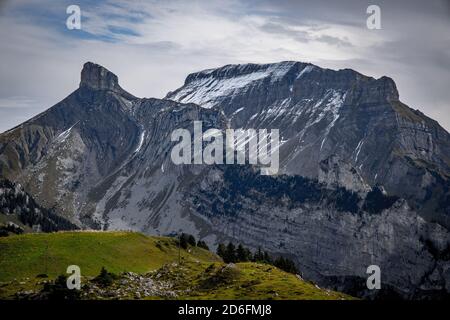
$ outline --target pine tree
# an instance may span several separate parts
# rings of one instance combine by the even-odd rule
[[[278,268],[282,270],[290,273],[297,274],[298,272],[297,267],[296,269],[295,263],[291,260],[280,256],[275,260],[274,265]]]
[[[199,247],[209,251],[209,248],[207,244],[206,243],[206,242],[199,240],[198,239],[197,246],[198,247]]]
[[[264,262],[269,264],[273,264],[273,260],[272,259],[266,250],[265,252],[264,250],[263,260]]]
[[[116,277],[115,275],[107,271],[105,267],[102,267],[100,272],[98,276],[94,279],[100,285],[105,287],[111,285]]]
[[[239,244],[236,251],[236,261],[239,262],[247,262],[249,259],[249,257],[246,249],[240,244]]]
[[[292,260],[288,259],[285,259],[286,265],[286,269],[285,271],[295,274],[299,273],[298,272],[298,271],[295,264]]]
[[[224,262],[228,263],[232,263],[236,262],[236,253],[234,244],[231,242],[230,241],[226,248],[226,252],[224,260]]]
[[[220,243],[217,248],[217,251],[216,252],[218,256],[225,260],[226,252],[226,248],[224,244],[222,243]]]
[[[196,241],[194,236],[192,235],[188,235],[187,238],[188,245],[189,243],[192,246],[196,246]]]
[[[186,250],[188,247],[188,243],[186,235],[184,233],[180,235],[179,243],[180,247]]]
[[[275,266],[280,269],[283,270],[285,270],[285,259],[281,256],[277,258],[274,262],[274,266]]]
[[[247,259],[247,261],[252,261],[253,259],[252,253],[248,248],[244,248]]]
[[[258,252],[255,252],[253,260],[255,262],[263,262],[264,258],[264,256],[262,252],[260,246],[257,251]]]

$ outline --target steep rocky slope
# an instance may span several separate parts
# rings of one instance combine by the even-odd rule
[[[52,210],[41,206],[19,185],[6,180],[0,180],[0,236],[6,236],[10,234],[18,234],[26,232],[40,231],[47,232],[52,232],[60,230],[72,230],[77,229],[77,226],[66,219],[58,215]]]
[[[280,161],[283,173],[318,178],[321,172],[322,161],[336,156],[344,163],[353,167],[368,185],[382,184],[389,193],[408,199],[410,205],[418,210],[422,216],[431,221],[437,221],[450,228],[450,135],[435,121],[427,117],[419,111],[411,109],[401,102],[394,81],[386,76],[376,79],[362,75],[355,71],[347,69],[337,71],[320,68],[311,64],[287,61],[279,63],[262,65],[249,64],[243,65],[229,65],[216,69],[206,70],[187,76],[184,86],[168,94],[167,98],[182,102],[194,102],[205,108],[216,108],[224,111],[234,128],[278,128],[283,141],[280,151]]]
[[[186,205],[190,204],[192,210],[211,222],[217,237],[228,236],[241,241],[254,248],[261,246],[273,252],[287,256],[297,262],[305,277],[349,293],[360,296],[382,295],[411,298],[437,296],[442,297],[450,288],[450,235],[445,228],[437,224],[427,222],[408,206],[405,200],[387,194],[380,186],[367,193],[350,192],[344,188],[329,188],[312,180],[298,176],[264,177],[251,170],[228,167],[214,170],[200,184],[200,190],[191,191],[186,201]],[[383,281],[381,292],[367,292],[365,285],[367,267],[374,264],[381,267]]]

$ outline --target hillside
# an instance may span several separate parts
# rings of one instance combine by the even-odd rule
[[[48,234],[27,234],[0,238],[0,298],[32,297],[36,298],[35,294],[41,291],[46,283],[65,273],[67,266],[74,264],[81,268],[82,280],[81,298],[90,299],[109,299],[113,298],[132,299],[140,298],[221,299],[345,299],[349,296],[322,289],[295,276],[268,265],[255,263],[224,264],[218,256],[206,250],[191,246],[186,250],[179,250],[175,239],[164,237],[149,237],[139,233],[129,232],[60,232]],[[102,267],[115,274],[114,281],[105,288],[98,285],[93,279],[99,272]]]
[[[58,215],[50,209],[40,206],[30,194],[26,192],[20,184],[16,184],[6,179],[0,179],[0,236],[16,233],[17,234],[34,231],[52,232],[64,230],[76,230],[78,227],[66,219]]]
[[[0,282],[9,281],[15,278],[33,277],[44,273],[53,278],[65,272],[68,265],[79,265],[83,276],[96,276],[103,265],[110,271],[116,273],[127,271],[143,273],[156,269],[167,263],[174,261],[178,258],[178,249],[174,239],[169,238],[149,237],[139,233],[125,232],[61,232],[57,233],[50,233],[28,234],[17,236],[12,236],[0,239]],[[194,247],[192,254],[184,254],[185,259],[195,259],[207,262],[219,261],[216,256],[204,250]],[[164,245],[163,249],[158,249],[160,245]]]

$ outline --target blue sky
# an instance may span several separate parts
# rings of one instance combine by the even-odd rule
[[[227,1],[112,1],[60,1],[52,0],[34,1],[16,0],[0,2],[0,40],[2,44],[0,52],[0,131],[8,129],[55,104],[78,87],[80,69],[85,61],[93,61],[103,65],[118,75],[122,87],[133,94],[142,97],[164,97],[166,93],[182,85],[188,73],[232,63],[261,63],[294,60],[314,63],[320,66],[335,69],[350,68],[377,78],[384,75],[390,76],[396,81],[402,101],[439,121],[445,128],[450,129],[449,103],[450,99],[450,3],[444,0],[418,1],[367,1],[363,0],[317,1],[298,0],[258,1],[231,0]],[[366,28],[366,9],[369,4],[378,4],[381,9],[382,30],[370,30]],[[66,8],[73,3],[81,7],[81,30],[67,30],[66,25]]]

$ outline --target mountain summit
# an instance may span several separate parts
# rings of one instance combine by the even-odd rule
[[[116,93],[122,96],[128,100],[132,100],[136,98],[121,88],[119,84],[118,77],[113,73],[104,67],[100,65],[96,64],[92,62],[88,62],[84,64],[81,74],[80,88],[89,88],[92,90],[108,90]]]
[[[94,89],[99,90],[115,90],[120,87],[118,83],[118,79],[116,75],[111,72],[107,69],[97,64],[90,62],[85,63],[81,72],[81,78],[80,87],[87,86]]]
[[[349,69],[335,71],[300,62],[283,62],[275,64],[230,65],[189,75],[182,87],[168,94],[165,99],[138,99],[119,87],[117,76],[99,65],[86,63],[81,73],[81,86],[63,100],[36,117],[0,135],[0,176],[20,184],[43,208],[53,208],[57,213],[83,228],[136,230],[160,235],[183,231],[207,242],[210,247],[230,240],[256,250],[260,246],[271,253],[293,259],[306,278],[360,296],[377,294],[365,289],[367,267],[375,263],[382,269],[383,294],[396,294],[406,298],[450,294],[450,218],[450,136],[437,122],[400,102],[394,81],[386,77],[375,79]],[[193,133],[193,121],[202,121],[204,131],[214,128],[224,131],[228,128],[280,129],[280,175],[263,177],[251,165],[175,165],[170,158],[172,148],[171,133],[176,129],[186,129]]]
[[[188,75],[183,86],[175,91],[168,93],[167,98],[179,101],[196,103],[207,109],[232,96],[239,96],[247,94],[260,94],[259,90],[266,86],[278,91],[280,96],[293,97],[303,97],[309,94],[308,90],[314,90],[318,91],[325,86],[339,90],[349,90],[353,85],[363,84],[372,90],[372,94],[391,101],[398,101],[398,91],[392,78],[384,77],[377,79],[365,76],[351,69],[346,69],[337,71],[321,68],[312,64],[292,61],[286,61],[278,63],[262,64],[248,64],[228,65],[215,69],[208,69]],[[228,111],[235,112],[236,106]]]

